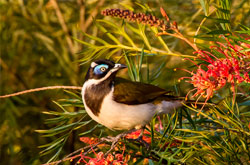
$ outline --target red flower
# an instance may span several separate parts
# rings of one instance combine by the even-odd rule
[[[127,135],[126,134],[126,138],[131,139],[137,139],[139,136],[141,132],[141,130],[137,130],[133,132]],[[144,133],[143,137],[142,138],[144,141],[150,144],[151,142],[151,137],[147,136],[144,136],[145,134],[150,135],[150,132],[149,132],[145,130]]]
[[[80,137],[80,141],[84,142],[84,143],[92,145],[93,144],[97,144],[98,142],[98,138],[90,137],[92,138],[88,137]]]
[[[239,52],[244,49],[242,46],[250,47],[250,45],[246,44],[236,45],[232,45],[227,39],[228,43],[226,45],[218,42],[216,43],[220,46],[212,46],[211,49],[217,52],[224,55],[224,58],[219,58],[207,51],[200,50],[196,52],[199,59],[209,64],[206,65],[204,64],[197,65],[194,61],[192,61],[198,68],[197,70],[192,72],[187,71],[192,74],[192,77],[184,77],[180,79],[185,79],[187,78],[191,80],[187,81],[192,84],[195,88],[186,95],[188,96],[190,92],[196,90],[196,92],[192,97],[199,96],[197,102],[202,95],[205,99],[206,97],[205,104],[207,100],[213,96],[214,92],[224,87],[227,83],[231,85],[231,89],[235,96],[235,85],[239,84],[243,82],[250,83],[249,73],[250,71],[250,58],[249,53],[243,52]]]
[[[126,165],[130,158],[128,157],[131,155],[124,156],[125,149],[125,145],[122,150],[123,150],[122,154],[113,152],[112,154],[110,153],[105,157],[103,152],[96,153],[94,149],[91,147],[93,154],[94,152],[95,157],[93,158],[85,155],[83,150],[79,154],[72,157],[70,159],[72,162],[74,159],[78,159],[77,162],[77,163],[81,163],[82,162],[87,165]],[[82,137],[81,140],[82,141],[88,143],[96,142],[97,140],[93,138]]]
[[[89,157],[84,157],[90,160],[88,162],[84,162],[88,165],[127,165],[127,163],[125,162],[129,161],[125,159],[123,154],[116,154],[113,156],[112,154],[108,154],[107,158],[106,156],[105,158],[103,152],[99,152],[97,155],[95,152],[95,156],[97,157],[93,158]]]

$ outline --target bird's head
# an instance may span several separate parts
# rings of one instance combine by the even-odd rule
[[[117,72],[118,71],[127,67],[127,66],[122,64],[116,63],[115,63],[112,61],[104,59],[100,59],[92,62],[88,70],[87,74],[85,78],[85,82],[86,81],[90,79],[100,80],[104,80],[110,77],[115,77],[115,76]]]

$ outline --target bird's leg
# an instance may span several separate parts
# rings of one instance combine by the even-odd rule
[[[132,130],[127,131],[117,135],[118,136],[112,137],[109,136],[105,138],[101,138],[101,142],[102,141],[112,142],[110,149],[105,153],[104,157],[106,156],[114,149],[117,144],[117,143],[119,140],[120,139],[124,137],[128,134],[133,132],[137,130],[136,129],[132,129]]]
[[[144,139],[143,141],[143,136],[145,128],[145,126],[141,128],[141,132],[137,139],[135,139],[135,140],[144,144],[147,149],[149,149],[149,145]]]
[[[141,129],[140,135],[139,135],[138,139],[142,139],[144,133],[145,127],[144,125]]]

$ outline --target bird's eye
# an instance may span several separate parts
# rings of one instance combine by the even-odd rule
[[[94,74],[99,75],[100,75],[104,74],[107,70],[109,66],[105,64],[99,64],[101,65],[96,65],[98,66],[94,67]]]
[[[103,73],[106,69],[105,67],[101,67],[100,69]]]

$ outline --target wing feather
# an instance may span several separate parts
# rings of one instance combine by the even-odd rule
[[[116,78],[114,88],[114,92],[113,97],[116,102],[122,103],[126,104],[131,105],[141,104],[151,102],[158,98],[158,97],[163,96],[169,92],[163,89],[153,85],[138,82],[134,82],[121,78]]]

